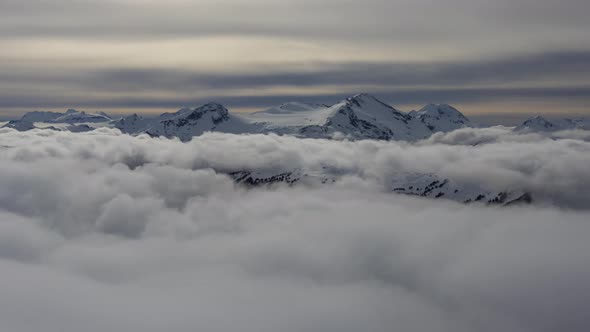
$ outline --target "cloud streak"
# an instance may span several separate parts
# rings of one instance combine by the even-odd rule
[[[547,101],[563,103],[566,112],[588,105],[587,91],[579,92],[574,101],[554,92],[560,89],[587,89],[589,37],[585,14],[590,9],[585,1],[568,0],[557,5],[550,0],[488,1],[446,0],[395,1],[373,0],[366,2],[343,1],[239,0],[190,2],[178,0],[168,2],[120,0],[93,2],[73,0],[45,1],[23,1],[3,0],[0,5],[0,85],[4,109],[83,106],[122,108],[177,107],[205,99],[237,96],[231,106],[242,108],[264,107],[284,96],[307,98],[328,97],[364,91],[399,96],[404,104],[417,104],[425,101],[485,103],[492,102],[514,102],[505,90],[512,89],[517,97],[543,103]],[[547,89],[536,95],[526,89]],[[266,98],[255,103],[254,98]]]
[[[566,107],[568,102],[586,103],[589,93],[586,78],[590,73],[590,54],[584,51],[547,54],[538,54],[525,57],[467,62],[437,62],[428,64],[412,62],[368,63],[319,63],[310,66],[292,64],[288,70],[276,68],[268,72],[261,71],[224,73],[195,70],[123,68],[50,73],[7,70],[6,74],[0,79],[0,84],[9,87],[2,95],[0,106],[5,108],[62,107],[81,105],[86,107],[159,108],[173,108],[215,100],[226,103],[231,107],[265,107],[291,100],[326,103],[335,102],[349,94],[364,90],[375,91],[383,98],[395,104],[409,104],[435,102],[458,103],[477,103],[514,100],[561,100]],[[23,86],[16,94],[9,86]],[[563,85],[556,83],[560,79],[569,80],[569,84]],[[56,93],[55,86],[61,87],[62,92]],[[340,92],[334,93],[334,87],[339,87]]]

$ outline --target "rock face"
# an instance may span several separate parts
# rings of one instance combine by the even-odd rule
[[[555,131],[566,130],[579,129],[590,130],[590,120],[582,118],[576,119],[552,119],[550,120],[538,115],[537,117],[532,118],[525,121],[519,126],[515,128],[515,131],[520,132],[550,132]]]

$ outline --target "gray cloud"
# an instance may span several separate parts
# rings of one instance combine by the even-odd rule
[[[125,136],[109,128],[82,134],[37,130],[23,133],[0,129],[0,293],[0,319],[3,329],[14,331],[184,331],[205,330],[228,331],[391,331],[392,326],[405,331],[587,331],[588,292],[583,292],[590,278],[587,257],[590,229],[587,195],[580,195],[590,182],[586,169],[590,158],[590,146],[581,131],[550,134],[560,136],[511,135],[505,127],[446,134],[413,145],[391,142],[302,140],[286,137],[207,134],[185,144],[172,140]],[[533,207],[496,208],[464,205],[382,193],[377,180],[384,180],[392,170],[437,171],[465,182],[473,178],[490,184],[506,181],[528,185],[537,194],[546,193],[546,200]],[[228,177],[214,172],[253,167],[262,170],[298,166],[312,168],[327,164],[352,174],[335,185],[248,190],[235,187]],[[583,208],[575,212],[544,203]],[[471,146],[474,137],[486,138],[485,144]]]
[[[492,37],[499,37],[505,42],[519,39],[525,42],[525,36],[536,42],[545,32],[545,37],[555,37],[554,32],[572,32],[571,37],[579,38],[588,26],[584,13],[590,9],[586,1],[578,0],[563,1],[558,4],[549,0],[538,1],[526,0],[512,1],[502,0],[491,3],[484,1],[451,0],[443,3],[431,0],[409,1],[398,1],[372,0],[363,2],[327,0],[321,2],[284,0],[280,1],[203,1],[199,2],[171,1],[165,4],[156,2],[114,1],[95,2],[64,0],[50,2],[38,0],[24,2],[4,0],[0,3],[2,11],[2,34],[6,37],[54,36],[63,37],[142,38],[227,34],[244,34],[293,36],[352,40],[360,42],[364,39],[405,42],[420,41],[427,42],[450,41],[463,44],[476,43],[481,45],[480,38],[487,38],[489,43],[497,42]]]
[[[336,101],[369,86],[376,86],[380,96],[395,104],[438,102],[466,102],[503,101],[516,98],[537,100],[574,98],[585,104],[589,95],[587,78],[590,73],[590,53],[583,51],[541,54],[511,58],[465,62],[399,63],[344,63],[338,64],[318,63],[315,70],[307,70],[301,65],[286,65],[290,70],[276,68],[267,72],[253,73],[217,73],[170,69],[138,69],[124,68],[65,73],[61,72],[38,73],[6,70],[0,81],[6,85],[15,84],[25,86],[18,95],[8,92],[4,93],[0,102],[0,107],[64,107],[80,105],[88,107],[177,107],[215,100],[239,107],[263,107],[291,100],[328,103]],[[336,94],[325,93],[314,96],[273,93],[260,96],[243,95],[235,98],[213,93],[205,98],[188,98],[183,96],[202,89],[213,91],[271,88],[278,86],[291,87],[320,87],[344,85],[342,93]],[[59,86],[71,89],[69,97],[67,92],[57,95],[51,90],[47,93],[41,92],[45,86]],[[151,92],[167,92],[169,97],[138,97],[133,94]],[[85,90],[104,95],[101,99],[86,96]],[[573,82],[564,86],[555,83],[560,80]],[[126,92],[126,97],[116,96]]]
[[[283,102],[281,92],[269,91],[262,97],[248,97],[250,91],[279,85],[289,88],[307,88],[307,92],[282,93],[300,99],[319,100],[318,94],[334,94],[335,87],[341,87],[338,97],[374,87],[374,92],[393,91],[405,103],[505,100],[513,97],[534,99],[539,102],[573,97],[571,89],[584,89],[575,93],[578,99],[568,101],[579,109],[587,104],[588,51],[590,42],[587,32],[590,27],[586,15],[590,8],[586,0],[568,0],[557,3],[553,0],[483,1],[453,0],[351,1],[235,0],[190,2],[177,0],[169,2],[120,0],[100,1],[63,0],[53,1],[32,0],[28,1],[0,0],[0,36],[4,52],[0,52],[0,83],[3,108],[90,106],[95,107],[171,107],[196,103],[186,94],[205,89],[235,89],[234,94],[247,98],[225,98],[235,107],[268,106],[276,101]],[[186,62],[177,63],[173,53],[194,54],[216,54],[220,53],[219,68],[206,72],[191,70]],[[217,44],[221,40],[225,45],[264,40],[264,45],[253,50],[246,47],[228,52]],[[139,92],[159,97],[151,101],[136,100],[131,94]],[[268,54],[289,58],[277,64],[263,56]],[[140,65],[142,46],[153,57]],[[264,57],[255,67],[237,60],[255,60]],[[135,45],[136,53],[118,53],[130,45]],[[233,93],[225,92],[208,97],[218,99]],[[318,90],[330,84],[332,93]],[[409,63],[406,59],[419,59],[420,63]],[[226,58],[227,53],[237,53],[234,57]],[[159,49],[146,47],[161,44]],[[176,42],[175,48],[171,48],[169,42]],[[531,90],[543,86],[546,90]],[[308,92],[316,87],[318,93]]]
[[[56,107],[65,109],[71,107],[135,108],[139,109],[162,108],[177,109],[183,106],[195,106],[212,101],[220,102],[230,107],[247,107],[262,108],[280,104],[289,101],[299,101],[313,103],[335,103],[360,91],[353,90],[347,93],[312,95],[303,94],[273,95],[249,95],[229,97],[224,95],[209,95],[205,97],[188,98],[184,97],[114,97],[97,99],[81,97],[74,97],[64,98],[60,96],[51,97],[47,96],[34,96],[30,98],[21,96],[13,97],[7,96],[0,100],[0,107],[9,108],[37,108]],[[376,94],[380,98],[394,105],[419,103],[424,104],[433,102],[438,103],[482,102],[521,100],[552,101],[561,103],[560,107],[568,108],[572,102],[586,105],[590,92],[590,88],[582,87],[567,87],[563,88],[520,88],[504,89],[500,88],[446,89],[423,89],[410,91],[402,90],[386,93],[380,92]]]
[[[191,73],[185,70],[145,69],[119,69],[108,71],[101,71],[87,74],[89,85],[99,88],[127,88],[140,90],[154,88],[180,89],[211,88],[228,89],[226,88],[269,87],[280,85],[293,86],[315,86],[341,84],[367,84],[400,87],[419,85],[441,86],[450,85],[516,83],[539,80],[573,78],[585,78],[590,72],[590,52],[584,51],[575,52],[546,53],[520,57],[478,61],[449,63],[445,62],[421,63],[367,63],[317,64],[318,70],[306,71],[304,66],[288,71],[276,69],[269,73],[249,74],[245,73],[217,74],[202,72]]]

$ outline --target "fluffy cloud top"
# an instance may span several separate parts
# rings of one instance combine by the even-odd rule
[[[0,325],[6,331],[198,331],[392,331],[585,331],[590,322],[587,317],[588,295],[590,235],[590,198],[584,192],[590,182],[586,169],[590,161],[590,144],[581,132],[556,133],[559,137],[532,135],[511,135],[503,128],[470,129],[439,136],[414,144],[392,142],[305,140],[278,136],[207,134],[185,144],[174,140],[127,136],[106,128],[85,134],[36,130],[23,133],[4,128],[0,132]],[[536,206],[496,208],[388,194],[383,185],[394,172],[411,171],[440,173],[459,182],[475,182],[489,186],[518,186],[531,191],[538,198]],[[336,183],[328,185],[307,184],[247,190],[238,186],[224,173],[247,169],[272,171],[300,167],[310,172],[329,166],[344,175]]]

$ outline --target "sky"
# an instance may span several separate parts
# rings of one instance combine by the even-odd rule
[[[589,2],[585,0],[373,0],[359,1],[337,0],[167,0],[85,0],[0,0],[0,117],[9,118],[29,110],[63,110],[73,108],[121,113],[159,113],[216,100],[234,111],[254,111],[289,101],[333,103],[352,94],[368,92],[400,109],[408,111],[430,102],[452,104],[468,115],[524,117],[529,114],[590,115],[590,37]]]

